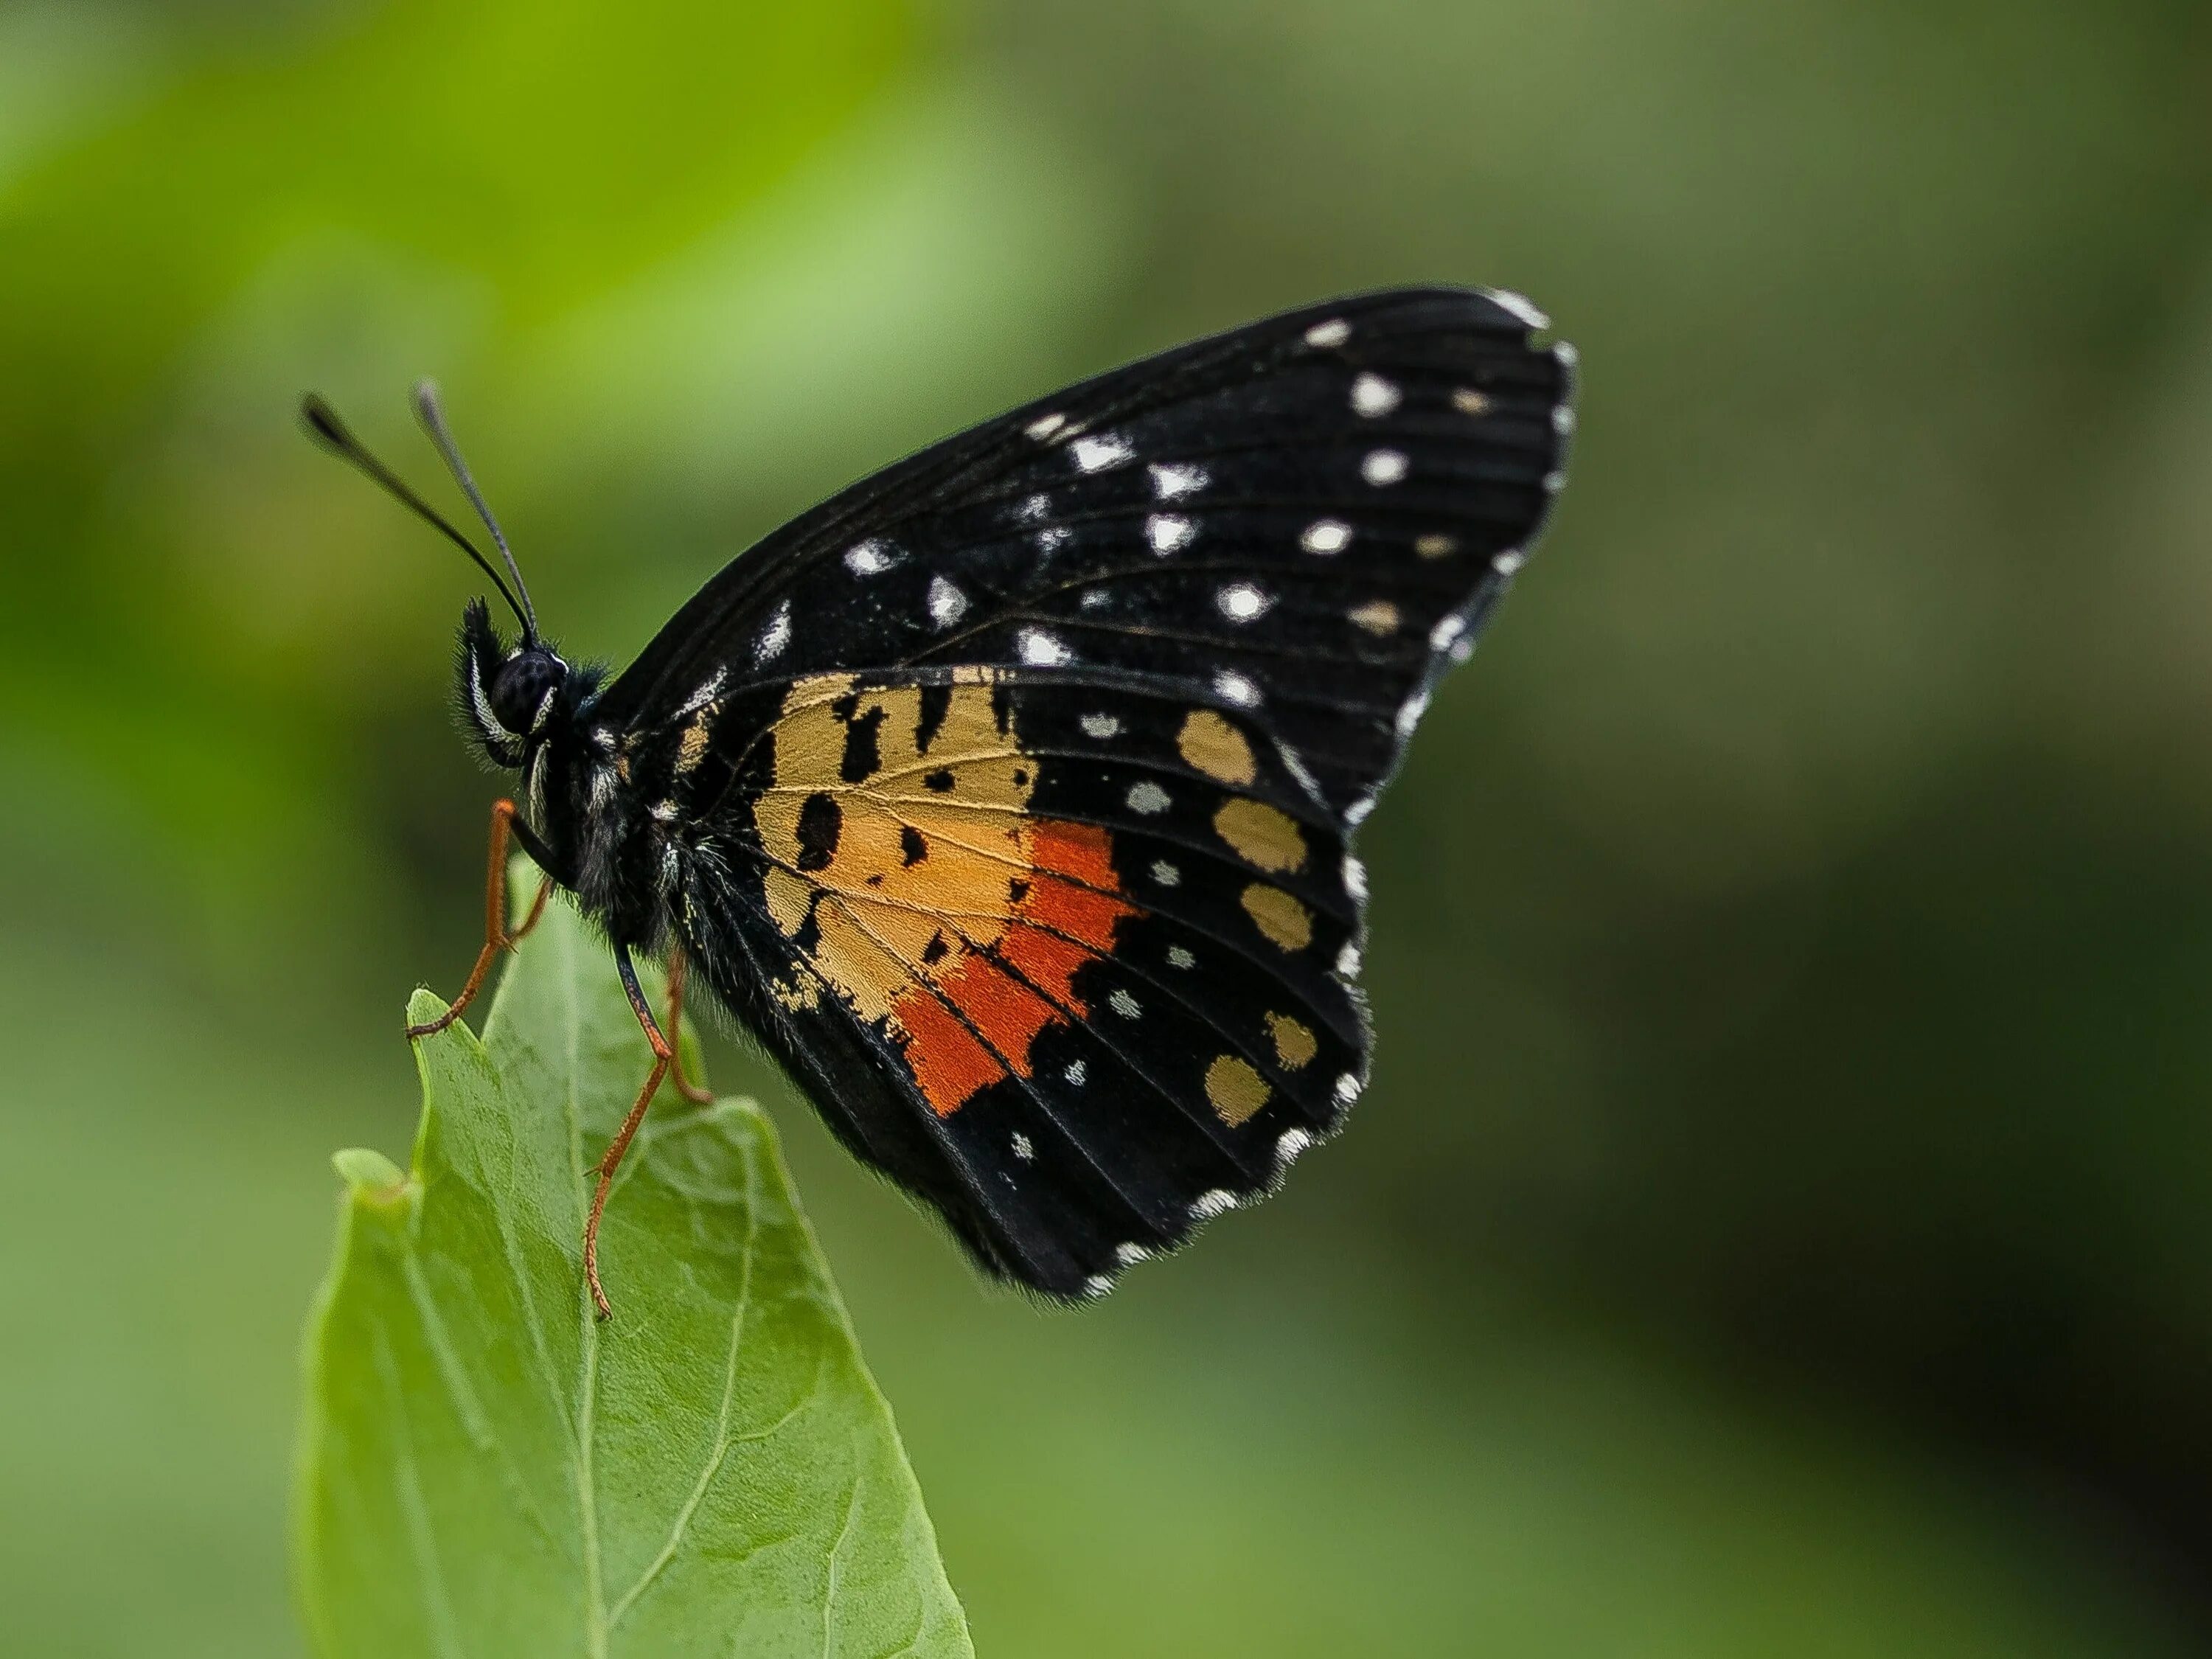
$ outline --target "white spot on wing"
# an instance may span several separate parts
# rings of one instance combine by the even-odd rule
[[[1563,489],[1566,482],[1566,473],[1562,470],[1554,470],[1545,476],[1542,481],[1542,487],[1548,493],[1556,494]]]
[[[1180,945],[1170,946],[1166,953],[1166,958],[1170,965],[1180,969],[1186,969],[1194,965],[1196,959],[1193,952]]]
[[[1496,555],[1492,561],[1492,567],[1499,574],[1510,576],[1516,573],[1525,564],[1525,555],[1518,550],[1506,550]]]
[[[1430,693],[1425,690],[1413,694],[1398,710],[1395,719],[1396,730],[1401,737],[1410,735],[1429,707]]]
[[[1042,441],[1050,438],[1066,424],[1066,416],[1055,412],[1044,415],[1030,422],[1024,429],[1026,435],[1035,441]]]
[[[705,707],[718,696],[726,679],[726,671],[718,667],[715,672],[690,695],[672,716],[672,722],[694,713]]]
[[[1353,382],[1351,392],[1351,405],[1355,413],[1364,417],[1374,418],[1387,415],[1397,407],[1403,397],[1399,386],[1382,377],[1370,372],[1359,374]]]
[[[1486,296],[1531,329],[1547,329],[1550,324],[1549,318],[1524,296],[1511,290],[1485,290]]]
[[[1341,980],[1352,981],[1358,977],[1362,964],[1361,952],[1355,945],[1346,942],[1340,950],[1336,959],[1335,972]]]
[[[1040,551],[1048,555],[1054,551],[1071,539],[1073,532],[1064,526],[1048,526],[1036,532],[1034,539]]]
[[[1555,405],[1552,412],[1552,423],[1556,433],[1565,436],[1574,430],[1577,418],[1574,410],[1567,404]]]
[[[844,561],[848,569],[857,575],[865,576],[877,574],[891,568],[899,560],[896,550],[880,539],[872,538],[856,544],[844,554]]]
[[[792,634],[791,601],[787,599],[780,605],[757,640],[755,650],[755,662],[763,664],[778,655],[788,644]]]
[[[1368,898],[1368,887],[1365,871],[1363,863],[1355,856],[1347,854],[1343,860],[1342,877],[1346,890],[1355,900],[1364,902]]]
[[[1033,1144],[1025,1133],[1017,1131],[1012,1136],[1012,1150],[1017,1160],[1023,1163],[1030,1162],[1034,1157]]]
[[[1235,671],[1221,670],[1215,674],[1212,684],[1217,693],[1228,701],[1245,708],[1257,707],[1261,700],[1259,689],[1250,679]]]
[[[1212,1189],[1203,1194],[1190,1206],[1190,1214],[1194,1219],[1201,1220],[1210,1219],[1239,1206],[1237,1196],[1224,1189]]]
[[[1352,533],[1350,526],[1339,520],[1325,519],[1315,521],[1301,533],[1300,544],[1307,551],[1320,555],[1334,555],[1349,544]]]
[[[1125,797],[1126,804],[1131,811],[1141,815],[1155,815],[1166,810],[1170,804],[1170,799],[1166,791],[1155,782],[1146,781],[1131,786]]]
[[[1335,1084],[1334,1091],[1335,1099],[1341,1104],[1348,1106],[1357,1099],[1360,1091],[1360,1085],[1358,1079],[1350,1073],[1340,1076]]]
[[[1047,494],[1036,493],[1027,497],[1015,508],[1014,518],[1018,523],[1032,524],[1039,522],[1049,515],[1050,501]]]
[[[950,626],[959,619],[968,607],[969,601],[958,588],[940,574],[933,577],[927,592],[927,603],[929,615],[933,622],[939,627]]]
[[[1370,452],[1364,459],[1361,466],[1362,477],[1371,486],[1382,487],[1396,483],[1405,477],[1408,471],[1408,460],[1403,453],[1394,449],[1380,448]]]
[[[1066,1080],[1073,1085],[1079,1087],[1085,1083],[1087,1073],[1087,1063],[1080,1059],[1068,1064],[1063,1073]]]
[[[1109,998],[1109,1003],[1116,1013],[1127,1019],[1134,1020],[1141,1016],[1142,1009],[1137,999],[1124,988],[1116,988]]]
[[[1179,870],[1175,866],[1164,860],[1155,860],[1150,869],[1150,874],[1158,884],[1165,887],[1174,887],[1179,884],[1181,878]]]
[[[1370,816],[1375,805],[1375,797],[1370,795],[1357,800],[1346,809],[1344,816],[1347,826],[1356,827]]]
[[[1078,467],[1085,473],[1095,473],[1125,465],[1134,457],[1134,450],[1127,439],[1117,434],[1105,433],[1078,438],[1069,447]]]
[[[1063,666],[1073,659],[1073,653],[1065,643],[1055,635],[1042,629],[1024,629],[1018,636],[1019,654],[1023,662],[1034,666]]]
[[[1133,1265],[1148,1259],[1151,1253],[1144,1247],[1133,1243],[1123,1243],[1116,1247],[1115,1255],[1117,1261],[1125,1267]]]
[[[1277,1141],[1275,1152],[1279,1170],[1285,1168],[1312,1144],[1312,1136],[1303,1129],[1292,1128],[1284,1132]]]
[[[1217,605],[1224,617],[1232,622],[1243,623],[1253,621],[1265,613],[1273,603],[1271,598],[1251,583],[1237,583],[1222,587],[1217,594]]]
[[[1176,501],[1202,489],[1210,480],[1205,467],[1194,463],[1157,464],[1148,468],[1158,499],[1165,501]]]
[[[1458,614],[1449,614],[1439,621],[1432,629],[1430,637],[1431,648],[1438,651],[1445,650],[1466,631],[1466,621]]]
[[[1304,337],[1308,344],[1319,348],[1332,348],[1341,344],[1350,337],[1351,325],[1343,319],[1333,319],[1315,325],[1305,331]]]
[[[1160,514],[1148,516],[1145,526],[1147,541],[1155,553],[1164,556],[1188,545],[1195,536],[1195,526],[1189,518],[1178,514]]]
[[[1562,341],[1555,343],[1552,349],[1555,359],[1561,366],[1571,368],[1577,364],[1579,355],[1577,349],[1570,343]]]
[[[1082,1289],[1083,1295],[1088,1299],[1100,1299],[1109,1294],[1113,1288],[1113,1282],[1110,1277],[1101,1274],[1090,1277],[1085,1280]]]
[[[1119,719],[1109,714],[1095,713],[1083,715],[1079,722],[1085,736],[1102,741],[1115,737],[1121,729]]]

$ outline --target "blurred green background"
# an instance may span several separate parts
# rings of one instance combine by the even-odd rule
[[[488,781],[447,719],[448,638],[474,573],[297,435],[296,394],[319,388],[419,479],[435,477],[404,394],[433,373],[563,642],[621,662],[711,570],[787,514],[904,450],[1075,375],[1271,308],[1359,286],[1432,278],[1516,287],[1550,309],[1588,370],[1575,475],[1552,536],[1470,670],[1450,680],[1371,828],[1377,1081],[1349,1130],[1271,1204],[1074,1317],[989,1292],[738,1046],[720,1045],[717,1080],[768,1097],[920,1474],[986,1655],[2136,1656],[2212,1649],[2212,15],[2182,0],[1815,0],[1784,9],[1741,0],[1168,0],[962,5],[60,0],[0,6],[0,1602],[11,1655],[293,1654],[283,1543],[299,1325],[330,1242],[337,1145],[407,1146],[416,1091],[398,1024],[410,986],[454,987],[473,951]]]

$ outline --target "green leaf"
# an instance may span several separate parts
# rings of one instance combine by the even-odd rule
[[[605,951],[567,905],[556,902],[510,962],[481,1042],[460,1023],[416,1048],[426,1096],[410,1172],[359,1149],[337,1156],[345,1192],[333,1268],[310,1325],[295,1547],[301,1592],[316,1644],[327,1656],[401,1656],[970,1655],[964,1618],[944,1575],[921,1495],[759,1108],[742,1099],[697,1109],[664,1091],[624,1164],[607,1210],[600,1255],[615,1318],[596,1322],[582,1284],[580,1237],[590,1170],[644,1076],[650,1056]],[[445,1006],[421,991],[408,1014],[421,1022]]]

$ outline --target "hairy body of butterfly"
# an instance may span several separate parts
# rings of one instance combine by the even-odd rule
[[[480,602],[465,617],[459,667],[463,708],[489,756],[520,773],[520,803],[497,818],[605,930],[659,1063],[602,1170],[600,1198],[670,1056],[629,964],[634,951],[686,957],[800,1082],[852,1152],[934,1207],[988,1270],[1058,1298],[1101,1295],[1126,1265],[1180,1243],[1206,1218],[1267,1192],[1297,1152],[1335,1130],[1365,1081],[1370,1041],[1358,977],[1365,885],[1350,839],[1397,763],[1438,675],[1460,659],[1526,554],[1560,484],[1573,354],[1530,337],[1543,319],[1514,296],[1419,289],[1360,295],[1273,318],[1106,374],[947,440],[848,489],[775,533],[711,580],[618,678],[569,665],[538,638],[524,595],[521,643],[503,643]],[[586,1261],[596,1297],[596,1204]],[[505,939],[495,906],[484,959]]]

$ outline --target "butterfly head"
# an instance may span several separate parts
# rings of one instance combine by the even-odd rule
[[[499,638],[483,600],[470,603],[461,625],[457,664],[459,701],[465,724],[495,764],[509,769],[522,766],[531,748],[569,726],[582,687],[565,659],[542,641],[530,635],[511,646]]]
[[[373,455],[319,398],[305,398],[301,413],[313,439],[353,465],[450,539],[481,569],[512,611],[521,629],[518,641],[510,647],[495,631],[484,601],[472,601],[464,614],[458,659],[459,702],[465,721],[495,765],[511,769],[524,767],[533,750],[557,732],[567,729],[576,708],[598,684],[596,671],[579,675],[540,637],[528,591],[507,541],[452,437],[434,387],[426,381],[416,388],[415,404],[418,418],[440,450],[457,484],[477,509],[500,556],[496,568],[477,546]]]

